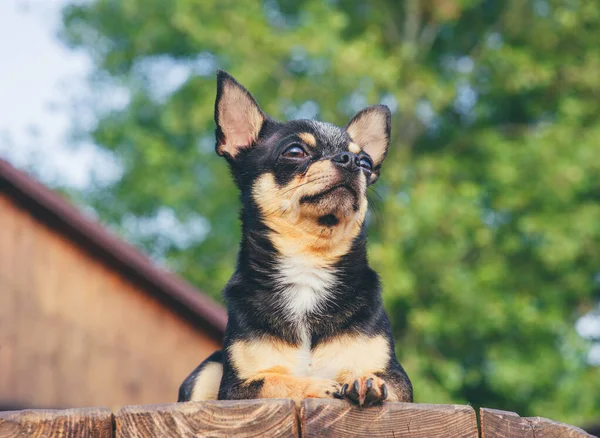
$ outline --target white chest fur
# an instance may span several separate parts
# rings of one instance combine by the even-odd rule
[[[302,341],[300,345],[292,346],[273,338],[267,337],[257,340],[236,342],[228,348],[239,376],[243,379],[247,379],[272,369],[285,369],[287,373],[298,376],[309,376],[334,379],[342,373],[350,371],[357,373],[374,372],[385,368],[389,359],[389,347],[387,339],[382,336],[369,337],[365,335],[341,335],[311,349],[311,335],[306,324],[306,316],[310,314],[318,314],[326,302],[332,297],[335,274],[333,268],[316,259],[301,255],[285,258],[280,262],[276,280],[281,286],[281,306],[278,310],[297,332]]]
[[[282,313],[292,323],[300,325],[308,313],[318,313],[320,308],[331,296],[331,287],[334,281],[334,270],[315,258],[300,255],[284,257],[279,263],[276,281],[280,285],[280,290],[282,294]]]
[[[296,375],[307,376],[312,374],[313,364],[311,345],[311,335],[305,323],[307,314],[318,314],[323,305],[331,297],[331,290],[334,280],[334,270],[329,266],[323,265],[322,261],[307,256],[297,255],[290,257],[285,257],[279,265],[277,282],[281,285],[282,312],[287,321],[294,326],[302,340],[301,344],[297,350],[297,360],[292,372]]]

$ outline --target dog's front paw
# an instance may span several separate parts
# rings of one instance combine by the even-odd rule
[[[333,380],[317,378],[310,378],[308,385],[305,392],[305,398],[328,398],[333,397],[340,396],[341,386],[339,383]]]
[[[340,394],[344,397],[357,404],[360,406],[368,406],[380,404],[388,397],[388,390],[384,381],[380,378],[372,374],[359,377],[344,383],[341,389]]]

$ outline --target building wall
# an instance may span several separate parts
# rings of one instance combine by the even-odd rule
[[[178,386],[190,371],[205,357],[220,347],[216,341],[199,331],[162,304],[66,238],[43,225],[0,193],[0,405],[23,407],[50,407],[107,406],[114,409],[127,404],[168,403],[176,400]]]

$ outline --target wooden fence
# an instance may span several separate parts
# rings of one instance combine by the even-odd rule
[[[490,409],[481,409],[479,428],[475,411],[470,406],[421,404],[387,403],[380,407],[359,409],[339,400],[306,399],[298,413],[291,400],[264,400],[196,402],[174,404],[124,407],[115,414],[105,408],[93,408],[58,410],[31,410],[0,412],[0,438],[25,437],[53,438],[78,437],[110,438],[115,437],[218,437],[229,436],[252,437],[396,437],[450,438],[455,437],[491,438],[520,437],[592,437],[579,428],[538,417],[523,418],[514,413]]]

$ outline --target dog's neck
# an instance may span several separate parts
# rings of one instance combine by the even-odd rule
[[[271,217],[265,220],[255,208],[242,210],[242,231],[241,254],[244,254],[251,266],[260,266],[262,271],[266,268],[274,267],[278,265],[286,267],[296,264],[309,267],[314,270],[330,270],[339,265],[341,260],[346,256],[352,256],[353,259],[366,260],[366,237],[364,224],[353,218],[349,220],[339,220],[337,224],[333,226],[320,225],[317,219],[299,219],[294,222],[287,222],[276,217]]]
[[[309,338],[331,332],[336,324],[343,324],[357,308],[377,299],[378,283],[376,274],[368,267],[366,248],[366,238],[364,226],[354,239],[348,251],[337,259],[325,260],[316,256],[299,253],[281,253],[274,245],[271,239],[271,230],[251,211],[242,211],[243,230],[236,273],[233,278],[237,287],[228,289],[226,296],[231,305],[239,306],[238,311],[262,314],[264,319],[261,323],[266,325],[293,343],[304,343]],[[347,303],[345,312],[339,312],[339,302]]]
[[[366,248],[366,237],[364,227],[360,228],[350,242],[338,236],[347,230],[340,229],[318,235],[308,235],[295,234],[283,236],[267,227],[262,221],[254,217],[243,219],[243,235],[241,244],[238,271],[247,279],[280,291],[296,301],[290,313],[309,311],[317,306],[320,299],[325,299],[338,283],[354,276],[354,272],[367,265]]]

